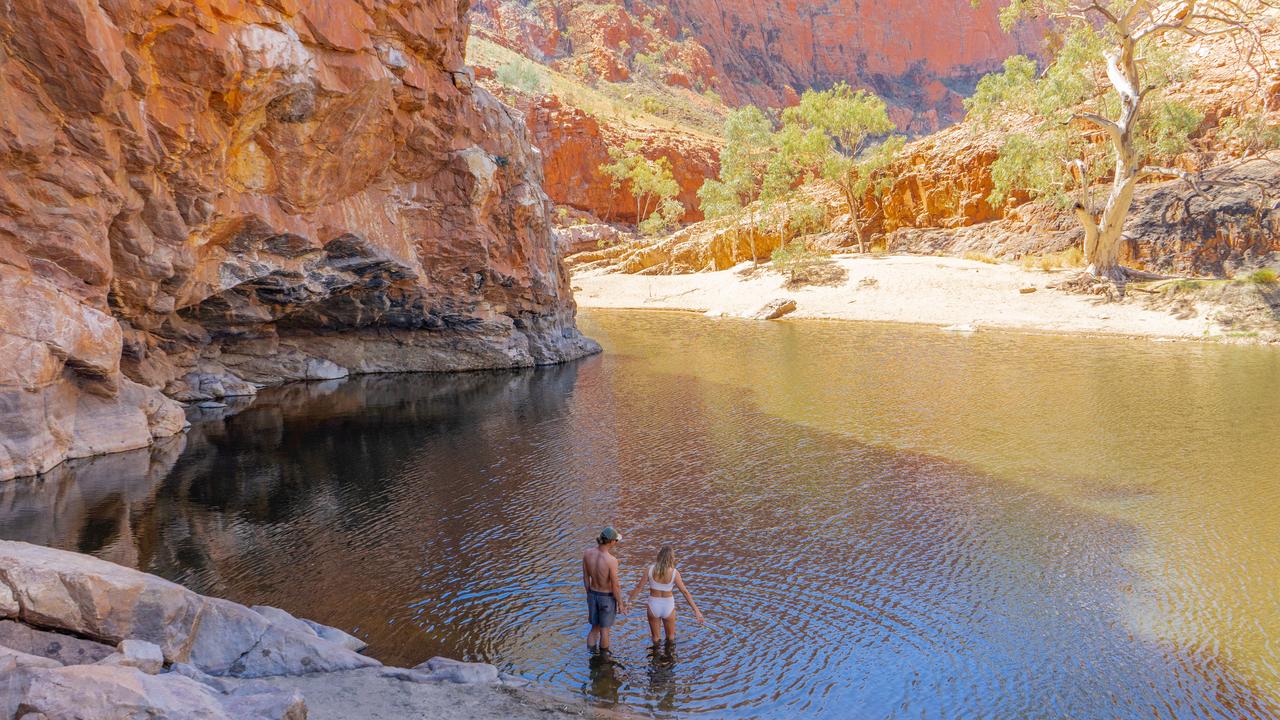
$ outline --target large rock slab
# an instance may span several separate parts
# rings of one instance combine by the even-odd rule
[[[0,665],[0,674],[6,675],[0,687],[0,717],[30,716],[54,719],[99,720],[134,718],[188,720],[306,720],[306,708],[302,696],[295,691],[264,690],[247,694],[223,694],[189,678],[173,673],[150,675],[131,667],[100,665],[83,665],[57,668],[17,667],[7,672]]]
[[[16,602],[0,609],[4,616],[28,624],[69,632],[113,644],[129,639],[142,640],[158,645],[166,663],[190,663],[208,674],[250,677],[297,674],[375,666],[377,662],[321,637],[275,623],[248,608],[225,600],[205,597],[163,579],[85,555],[17,542],[0,541],[0,586],[9,589]]]

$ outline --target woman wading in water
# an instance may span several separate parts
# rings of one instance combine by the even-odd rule
[[[663,546],[657,556],[655,563],[647,568],[646,573],[630,594],[629,602],[633,602],[647,582],[650,594],[647,606],[647,615],[652,643],[658,644],[660,629],[665,628],[665,638],[667,642],[674,642],[676,635],[676,621],[674,589],[678,588],[690,606],[698,623],[703,625],[704,617],[683,582],[675,564],[674,552],[670,546]]]

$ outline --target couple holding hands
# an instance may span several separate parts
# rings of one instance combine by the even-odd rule
[[[598,537],[596,546],[584,552],[582,566],[584,586],[587,592],[588,610],[591,629],[586,639],[589,649],[609,650],[611,629],[619,613],[625,614],[628,602],[632,602],[647,584],[649,591],[646,613],[650,631],[651,642],[657,645],[664,630],[666,642],[674,642],[676,634],[676,619],[674,590],[678,589],[689,604],[697,621],[703,624],[704,618],[676,568],[674,552],[670,546],[663,546],[657,556],[631,592],[627,602],[623,602],[619,571],[619,564],[614,552],[622,537],[613,527],[605,527]]]

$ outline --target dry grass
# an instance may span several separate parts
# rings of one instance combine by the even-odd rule
[[[988,254],[970,250],[963,253],[962,258],[968,260],[980,262],[988,264],[998,264],[999,261],[994,257]]]
[[[703,95],[684,89],[639,80],[625,83],[598,82],[593,86],[577,78],[532,61],[514,51],[473,35],[468,39],[467,58],[469,63],[495,68],[517,65],[532,65],[542,92],[558,97],[565,103],[603,119],[622,120],[633,125],[679,131],[713,140],[718,139],[728,108]]]
[[[1038,269],[1046,273],[1059,269],[1078,268],[1084,266],[1084,258],[1083,251],[1078,247],[1073,247],[1060,252],[1035,255],[1024,255],[1021,259],[1021,265],[1024,270],[1031,270]]]
[[[1271,285],[1276,283],[1280,277],[1275,269],[1269,268],[1263,268],[1250,273],[1246,278],[1248,282],[1259,285]]]

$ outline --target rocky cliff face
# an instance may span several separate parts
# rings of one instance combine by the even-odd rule
[[[1204,113],[1204,123],[1192,134],[1192,149],[1169,163],[1198,176],[1198,191],[1182,180],[1143,182],[1136,194],[1122,253],[1126,264],[1158,272],[1227,277],[1280,259],[1280,151],[1261,152],[1225,130],[1227,117],[1247,117],[1261,107],[1263,125],[1275,128],[1280,122],[1280,73],[1270,66],[1255,76],[1236,51],[1230,37],[1213,36],[1191,41],[1185,48],[1185,77],[1169,87],[1168,92]],[[895,252],[939,254],[974,251],[1008,260],[1080,246],[1082,232],[1077,220],[1066,210],[1016,193],[1004,207],[991,205],[992,164],[998,157],[1003,137],[967,120],[910,142],[886,173],[893,181],[881,207],[864,197],[863,216],[876,218],[868,227],[876,245]],[[745,260],[766,257],[785,240],[781,232],[796,206],[813,205],[826,209],[824,230],[808,238],[809,243],[834,249],[854,245],[844,200],[835,188],[816,181],[788,201],[750,216],[695,224],[651,243],[588,250],[570,259],[570,264],[583,269],[607,268],[629,273],[680,273],[725,269]],[[1280,21],[1263,28],[1260,38],[1271,57],[1280,57]]]
[[[474,84],[463,60],[467,4],[443,0],[46,0],[0,5],[0,315],[0,479],[47,470],[65,458],[137,447],[182,429],[182,410],[159,392],[185,401],[253,392],[256,384],[378,371],[471,369],[552,363],[598,349],[574,328],[572,295],[552,242],[539,162],[520,117]]]
[[[699,0],[589,2],[574,0],[542,4],[525,0],[478,0],[473,13],[488,35],[536,60],[568,69],[582,68],[607,81],[626,80],[639,52],[662,61],[661,73],[669,84],[713,88],[731,104],[785,105],[809,87],[827,87],[840,81],[871,88],[889,100],[900,128],[911,133],[927,133],[963,117],[962,98],[982,74],[996,69],[1008,55],[1038,51],[1038,34],[1030,29],[1009,36],[998,27],[996,2],[974,8],[970,0],[865,3],[854,0],[820,0],[800,3],[777,0],[730,2]]]
[[[517,100],[516,106],[524,111],[533,142],[543,152],[546,191],[557,203],[588,212],[605,221],[638,223],[636,204],[628,184],[616,189],[600,168],[611,161],[609,148],[622,148],[632,141],[639,142],[642,155],[651,159],[665,158],[671,163],[672,175],[681,188],[677,198],[687,209],[682,221],[695,222],[703,219],[697,192],[706,179],[718,176],[720,144],[708,138],[682,131],[657,128],[642,129],[623,123],[605,123],[581,110],[568,106],[551,94]]]

